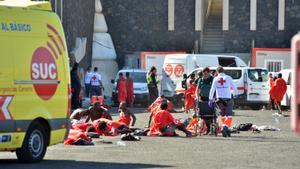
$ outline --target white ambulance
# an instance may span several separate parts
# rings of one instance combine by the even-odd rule
[[[248,106],[254,110],[258,110],[262,108],[262,106],[267,105],[269,101],[269,90],[268,77],[268,73],[267,69],[263,68],[245,67],[224,67],[225,71],[225,73],[233,78],[233,80],[237,86],[238,90],[238,97],[235,101],[236,106]],[[198,77],[198,73],[202,71],[203,68],[197,68],[187,75],[189,76],[190,78],[191,74],[195,74],[197,79]],[[212,67],[210,68],[212,72],[216,70],[216,67]]]
[[[179,105],[184,91],[183,91],[181,86],[181,82],[183,78],[183,74],[187,74],[191,72],[197,68],[209,66],[212,67],[216,67],[220,65],[224,67],[245,67],[247,66],[243,60],[236,56],[221,55],[213,54],[170,54],[165,57],[164,66],[163,65],[161,92],[168,98],[172,99],[175,104]]]

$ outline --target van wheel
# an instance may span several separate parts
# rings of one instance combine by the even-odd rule
[[[16,150],[16,152],[18,159],[20,162],[29,163],[38,162],[42,160],[46,152],[47,146],[47,137],[46,132],[42,125],[41,124],[37,122],[33,122],[30,126],[26,134],[22,147]]]

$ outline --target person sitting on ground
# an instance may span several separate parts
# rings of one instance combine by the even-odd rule
[[[126,104],[127,103],[124,102],[120,103],[119,108],[119,116],[120,114],[118,122],[120,122],[126,124],[128,126],[130,126],[131,121],[132,119],[132,123],[131,126],[133,126],[135,125],[136,119],[135,115],[132,113],[131,112],[126,106]]]
[[[101,118],[99,119],[92,122],[92,123],[96,131],[99,135],[110,136],[115,136],[119,134],[122,134],[131,132],[127,125],[123,124],[125,123],[116,122],[118,121],[114,121],[107,119]]]
[[[84,109],[78,108],[79,109],[74,110],[71,115],[70,118],[72,124],[80,123],[81,120],[83,120],[83,118],[89,116],[90,112],[88,109]],[[84,118],[84,120],[83,123],[85,120]]]
[[[93,122],[94,121],[101,118],[105,118],[111,120],[112,120],[112,118],[108,111],[105,107],[102,106],[100,102],[94,102],[92,106],[89,108],[90,114],[87,120],[87,123],[90,119]]]
[[[112,118],[110,114],[108,113],[107,109],[102,106],[99,102],[95,102],[90,108],[86,109],[77,109],[71,114],[70,118],[72,123],[79,123],[81,120],[84,124],[84,122],[88,122],[89,120],[93,121],[100,118],[106,118],[111,120]]]
[[[154,103],[151,104],[148,108],[148,109],[150,112],[149,120],[147,128],[149,128],[151,124],[152,119],[156,113],[160,111],[161,110],[160,108],[160,104],[161,106],[162,102],[166,102],[168,106],[168,109],[166,109],[170,112],[176,112],[173,108],[173,107],[170,101],[166,99],[164,95],[162,95],[156,99]]]
[[[192,136],[191,132],[187,131],[183,124],[178,120],[173,117],[170,112],[167,111],[168,107],[168,105],[166,102],[162,102],[161,106],[160,104],[161,111],[157,112],[153,118],[153,121],[151,125],[150,130],[147,134],[149,136],[156,136],[154,135],[163,136],[176,136],[175,129],[177,129],[182,131],[187,135],[185,136],[190,137]]]
[[[191,120],[190,120],[188,125],[187,125],[186,129],[192,133],[193,135],[197,135],[197,133],[195,133],[200,131],[195,131],[195,125],[198,125],[199,121],[197,114],[198,113],[194,113]]]

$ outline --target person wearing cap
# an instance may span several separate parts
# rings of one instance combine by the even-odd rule
[[[216,71],[218,75],[214,78],[211,89],[209,95],[209,106],[213,108],[214,100],[214,96],[216,92],[216,103],[220,109],[221,120],[223,125],[223,128],[222,133],[223,137],[230,137],[230,132],[229,128],[232,127],[233,104],[233,97],[235,98],[237,95],[237,87],[233,81],[233,79],[229,76],[224,73],[224,68],[221,66],[219,66]],[[232,97],[231,88],[234,90],[233,96]]]

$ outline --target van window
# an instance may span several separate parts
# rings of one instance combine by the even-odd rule
[[[267,82],[268,80],[268,72],[267,70],[259,69],[250,69],[252,70],[248,70],[248,75],[250,80],[254,82]]]
[[[229,76],[233,79],[240,79],[242,75],[242,71],[240,70],[224,70],[224,73]]]
[[[130,72],[130,76],[133,80],[134,83],[147,83],[146,80],[146,74],[148,73],[144,72]],[[122,72],[125,77],[125,75],[127,73],[124,72]],[[116,80],[117,81],[118,79],[118,74]]]
[[[223,57],[218,57],[219,65],[225,67],[237,67],[237,65],[235,59],[236,58],[229,58],[225,57],[227,58]]]

